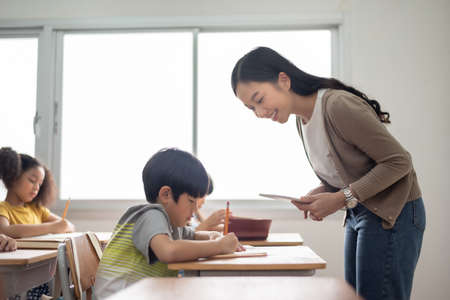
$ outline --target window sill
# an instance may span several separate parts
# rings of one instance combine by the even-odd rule
[[[290,202],[260,199],[250,200],[239,200],[235,199],[230,201],[230,209],[235,216],[242,216],[254,218],[287,219],[299,219],[303,220],[303,213],[298,210]],[[143,200],[72,200],[69,207],[68,217],[72,216],[89,219],[98,217],[100,212],[106,218],[113,216],[120,216],[131,206],[146,204],[147,202]],[[202,210],[206,216],[214,211],[226,208],[226,204],[227,200],[207,200]],[[64,209],[65,201],[59,201],[50,209],[56,214],[61,215]],[[342,219],[343,214],[342,210],[337,212],[326,219]]]

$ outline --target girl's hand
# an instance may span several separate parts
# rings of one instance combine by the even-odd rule
[[[60,219],[54,223],[55,233],[66,233],[73,232],[75,231],[75,227],[71,222],[66,219]]]
[[[0,234],[0,251],[15,251],[17,248],[16,240],[7,236],[3,234]]]
[[[217,231],[222,232],[223,230],[223,226],[225,219],[226,211],[225,209],[221,209],[214,212],[197,227],[196,230]],[[230,215],[231,217],[231,213],[230,211]]]
[[[226,211],[225,209],[221,209],[214,212],[204,221],[206,225],[210,228],[212,228],[224,223],[225,219]]]
[[[300,199],[302,202],[306,202],[309,204],[304,204],[293,201],[290,202],[295,205],[298,209],[305,212],[305,219],[309,211],[312,220],[320,221],[324,218],[342,208],[345,204],[345,197],[344,192],[340,191],[333,193],[321,193],[313,195],[309,195],[301,197]]]
[[[219,243],[221,250],[221,254],[225,254],[232,253],[236,251],[240,251],[241,247],[239,242],[237,238],[233,232],[231,232],[217,240]]]

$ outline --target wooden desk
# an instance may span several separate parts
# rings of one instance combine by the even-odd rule
[[[197,300],[209,300],[213,299],[222,300],[238,299],[255,300],[271,300],[275,299],[292,300],[306,299],[325,300],[362,300],[346,282],[340,279],[321,277],[285,277],[281,278],[265,277],[249,277],[244,279],[233,277],[211,277],[207,278],[146,278],[106,299],[109,300],[136,299],[147,299],[164,300],[169,299],[186,300],[190,300],[194,298]]]
[[[269,247],[254,247],[258,251],[265,251],[269,255],[261,257],[246,257],[223,259],[201,259],[196,261],[168,264],[168,268],[172,270],[184,270],[185,276],[310,276],[314,274],[316,269],[324,269],[327,263],[307,246],[271,246]]]
[[[57,250],[59,245],[64,242],[67,238],[79,236],[84,234],[86,232],[71,232],[73,233],[50,234],[31,237],[17,239],[17,244],[19,249],[53,249]],[[94,232],[100,242],[102,247],[104,248],[111,238],[112,232]]]
[[[3,285],[6,291],[6,297],[11,296],[25,292],[30,289],[50,281],[54,276],[56,269],[56,262],[57,250],[35,250],[22,249],[12,252],[0,252],[0,274],[3,280]]]
[[[266,240],[253,240],[249,241],[243,240],[239,242],[244,245],[261,246],[294,246],[303,245],[303,238],[297,233],[269,233],[269,234]]]

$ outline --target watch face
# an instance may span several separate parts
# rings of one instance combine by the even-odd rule
[[[347,208],[353,208],[357,206],[358,202],[356,199],[352,199],[348,201],[347,202]]]

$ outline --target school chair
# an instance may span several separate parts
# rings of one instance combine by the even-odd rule
[[[100,242],[95,234],[91,232],[88,232],[83,235],[66,239],[58,248],[58,269],[62,293],[64,300],[80,300],[85,299],[89,300],[94,299],[93,294],[93,288],[96,273],[102,253]],[[85,292],[85,297],[82,296]]]

